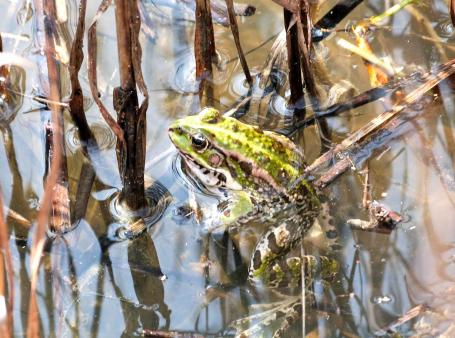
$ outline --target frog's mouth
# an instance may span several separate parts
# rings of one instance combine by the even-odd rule
[[[241,190],[242,188],[239,183],[234,180],[229,170],[217,168],[217,169],[202,165],[190,156],[184,153],[185,152],[180,152],[180,154],[184,160],[188,168],[205,186],[210,187],[217,187],[230,189],[235,190]]]

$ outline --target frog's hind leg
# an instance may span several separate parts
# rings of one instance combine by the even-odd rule
[[[301,238],[301,235],[288,226],[290,225],[286,223],[281,223],[280,225],[267,231],[262,237],[257,245],[252,258],[250,266],[249,277],[251,279],[255,279],[257,278],[265,280],[270,268],[278,258],[286,254],[291,248],[297,240]]]
[[[301,240],[307,230],[313,225],[316,213],[308,212],[303,215],[298,213],[290,215],[286,219],[286,221],[281,223],[277,226],[271,228],[262,236],[257,245],[251,260],[249,278],[253,279],[257,277],[262,278],[269,270],[276,260],[289,252],[299,240]],[[287,210],[288,212],[292,212],[292,210]]]
[[[302,316],[303,310],[301,299],[299,299],[289,306],[289,307],[286,311],[285,317],[277,330],[273,333],[273,338],[279,338],[288,336],[288,332],[292,325],[301,319],[303,320],[304,316]]]

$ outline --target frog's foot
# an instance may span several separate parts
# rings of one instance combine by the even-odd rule
[[[275,330],[274,337],[282,337],[289,327],[302,317],[302,310],[301,295],[297,296],[288,296],[282,301],[266,304],[261,304],[256,306],[252,306],[251,310],[257,309],[255,314],[233,321],[230,326],[236,330],[236,337],[251,337],[262,336],[267,328]],[[259,307],[262,311],[256,312]],[[278,323],[281,325],[277,328]]]
[[[216,232],[223,232],[229,228],[233,227],[237,224],[246,222],[253,218],[256,213],[255,207],[249,195],[242,191],[238,191],[230,194],[229,198],[220,202],[216,211],[214,211],[208,220],[206,230],[211,233]]]
[[[302,304],[300,296],[298,300],[297,300],[286,309],[286,313],[285,317],[280,326],[273,334],[273,338],[277,338],[286,337],[287,333],[291,326],[297,322],[298,320],[303,318],[302,313],[303,313],[303,309]]]
[[[305,277],[305,285],[311,285],[316,278],[325,281],[331,281],[338,271],[339,267],[338,262],[334,259],[324,256],[306,255],[302,257],[282,257],[274,262],[271,267],[261,275],[253,276],[250,268],[250,281],[254,283],[261,283],[271,288],[293,288],[301,286],[302,267],[302,263],[304,264],[303,271]]]

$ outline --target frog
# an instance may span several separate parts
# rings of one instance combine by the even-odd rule
[[[227,228],[236,224],[243,224],[254,218],[262,220],[271,219],[279,213],[288,213],[279,224],[275,224],[263,234],[258,242],[251,258],[248,277],[252,281],[261,281],[269,285],[279,282],[286,273],[299,274],[299,266],[294,259],[282,259],[312,226],[321,209],[320,196],[310,182],[304,179],[305,159],[303,154],[290,139],[272,131],[262,130],[256,126],[244,123],[232,117],[224,116],[216,108],[207,107],[198,114],[185,117],[174,121],[169,127],[168,131],[170,139],[185,163],[191,175],[195,176],[209,190],[227,191],[229,195],[228,206],[220,215],[218,222]]]
[[[308,257],[296,257],[287,255],[302,239],[315,222],[324,205],[321,195],[310,182],[304,179],[305,161],[304,153],[289,138],[272,131],[263,130],[256,126],[244,123],[235,118],[223,115],[215,108],[207,107],[197,114],[184,117],[173,122],[168,129],[170,139],[178,151],[190,174],[196,178],[210,191],[216,193],[223,192],[229,196],[218,218],[219,224],[227,229],[245,224],[254,219],[262,221],[273,219],[280,213],[280,220],[265,231],[258,241],[251,257],[248,270],[248,280],[253,283],[262,283],[269,287],[280,287],[286,280],[287,286],[300,286],[302,264],[308,261]],[[284,322],[286,326],[299,317],[298,308],[301,308],[301,300],[299,296],[287,305],[285,311],[280,310],[273,314],[273,318],[279,313],[286,313]],[[330,261],[324,259],[326,271],[334,271],[337,267]],[[333,227],[324,230],[334,232]]]

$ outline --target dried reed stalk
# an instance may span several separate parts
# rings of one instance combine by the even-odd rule
[[[305,109],[300,109],[295,105],[299,102],[299,107],[305,107],[304,98],[301,63],[300,60],[297,26],[291,23],[293,16],[292,12],[286,9],[283,10],[286,38],[287,57],[289,73],[288,73],[290,92],[290,98],[289,103],[295,107],[295,114],[298,119],[305,119]]]
[[[59,184],[61,173],[63,158],[63,124],[61,107],[54,103],[50,103],[52,122],[52,140],[53,150],[52,159],[49,172],[45,180],[45,186],[35,229],[30,256],[30,263],[31,285],[28,316],[27,338],[31,338],[40,337],[40,327],[36,296],[36,292],[39,268],[45,241],[45,234],[51,209],[51,205],[55,200],[55,189]],[[53,19],[55,19],[55,7],[52,1],[47,1],[34,0],[35,14],[41,13],[44,21],[45,33],[45,45],[44,52],[46,59],[48,71],[48,78],[50,86],[50,99],[55,102],[60,102],[60,94],[58,70],[57,62],[55,58],[55,53],[53,25]]]
[[[91,24],[88,30],[88,72],[89,84],[92,96],[95,102],[100,110],[101,114],[106,122],[117,137],[118,142],[124,143],[124,137],[122,129],[112,117],[100,99],[100,94],[97,87],[97,38],[97,22],[105,11],[108,9],[112,2],[112,0],[103,0],[99,6]]]
[[[12,316],[14,305],[14,273],[12,263],[12,258],[9,243],[8,227],[4,220],[5,216],[3,208],[3,200],[1,190],[0,193],[0,265],[0,302],[4,303],[6,311],[6,318],[1,318],[0,325],[0,337],[12,337],[13,331],[13,316]],[[8,293],[8,297],[6,297],[6,289]],[[5,287],[5,282],[7,282],[7,287]],[[3,304],[1,304],[3,308]]]
[[[358,147],[352,157],[362,154],[362,150],[368,148],[371,157],[372,150],[377,148],[382,144],[379,140],[371,139],[376,135],[382,132],[389,134],[398,128],[402,123],[393,120],[410,105],[420,99],[426,93],[447,78],[455,73],[455,59],[454,59],[437,68],[436,73],[427,73],[425,83],[424,83],[406,95],[402,101],[391,109],[381,114],[372,120],[363,127],[344,140],[339,144],[325,153],[313,162],[305,171],[306,175],[316,172],[320,168],[329,161],[337,157],[350,150],[354,147]],[[348,156],[341,156],[344,158],[338,162],[327,170],[316,182],[316,186],[324,187],[349,168],[352,167],[353,159]],[[381,142],[385,142],[385,137]]]
[[[286,9],[291,12],[296,13],[299,11],[299,0],[273,0],[273,1]]]
[[[71,88],[72,90],[69,103],[71,116],[78,129],[79,137],[84,149],[87,141],[89,140],[93,140],[93,136],[86,120],[84,109],[84,99],[81,86],[78,78],[78,74],[84,57],[83,52],[83,36],[85,28],[85,20],[87,0],[81,0],[79,7],[79,16],[75,35],[71,50],[69,67],[70,73]]]
[[[119,63],[120,87],[114,88],[114,107],[117,112],[117,123],[122,128],[125,138],[125,143],[117,142],[118,165],[123,184],[123,188],[120,195],[120,200],[133,210],[138,210],[146,206],[144,187],[144,178],[146,135],[146,111],[148,107],[148,95],[141,69],[141,59],[142,53],[139,41],[139,33],[141,23],[137,1],[117,0],[115,11],[117,34],[117,42]],[[136,85],[144,97],[144,101],[139,105]]]
[[[212,62],[216,57],[213,25],[210,8],[210,0],[196,0],[196,4],[195,19],[196,23],[194,45],[196,65],[196,79],[201,81],[200,90],[201,94],[205,86],[205,79],[211,77],[213,73],[212,66]]]
[[[253,86],[253,81],[250,73],[246,59],[241,46],[238,27],[235,15],[233,0],[226,0],[226,4],[229,17],[230,25],[233,36],[242,68],[246,79],[251,88],[252,84]]]

